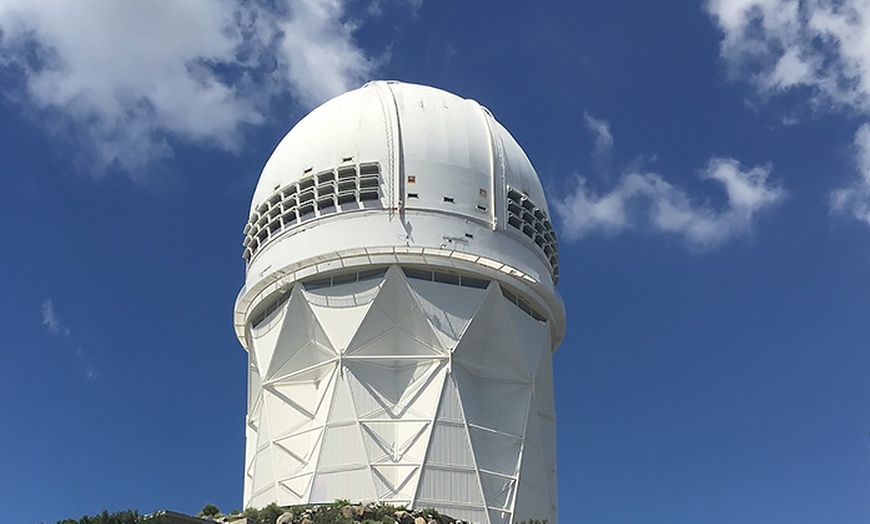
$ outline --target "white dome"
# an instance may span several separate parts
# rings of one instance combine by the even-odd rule
[[[428,183],[420,178],[432,178],[432,184],[445,185],[457,183],[487,187],[494,171],[502,171],[506,184],[525,194],[547,213],[547,207],[541,183],[527,156],[507,130],[495,120],[489,111],[478,103],[432,87],[389,81],[375,81],[331,99],[315,109],[296,124],[280,142],[264,167],[252,200],[252,212],[277,189],[310,174],[333,168],[347,162],[377,162],[382,165],[401,164],[406,175],[417,176],[417,184]]]
[[[414,246],[462,251],[500,260],[550,287],[558,281],[558,248],[542,186],[528,158],[512,136],[480,104],[431,87],[379,80],[334,98],[312,111],[286,134],[265,165],[253,196],[250,219],[246,225],[243,256],[248,262],[249,285],[288,260],[307,255],[313,257],[349,249],[352,245],[370,250],[373,246]],[[318,235],[309,232],[319,227]]]
[[[542,287],[543,296],[554,298],[552,310],[562,309],[554,294],[559,272],[558,246],[541,183],[524,152],[510,134],[480,104],[431,87],[379,80],[334,98],[312,111],[286,134],[265,165],[253,197],[250,217],[244,230],[243,255],[248,264],[243,303],[270,285],[302,277],[305,271],[324,272],[331,266],[325,262],[332,259],[341,267],[348,267],[350,257],[363,257],[362,263],[373,264],[377,253],[414,253],[455,266],[460,258],[480,270],[494,270]]]

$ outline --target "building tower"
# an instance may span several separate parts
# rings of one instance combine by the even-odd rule
[[[236,335],[249,354],[244,506],[330,502],[338,498],[433,507],[465,521],[500,524],[535,518],[557,523],[555,419],[551,355],[565,334],[565,311],[555,288],[558,275],[557,243],[541,184],[522,148],[484,106],[443,91],[419,85],[378,81],[330,100],[303,118],[280,142],[261,173],[244,233],[246,280],[234,307]]]

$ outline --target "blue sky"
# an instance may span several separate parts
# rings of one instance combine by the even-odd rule
[[[555,358],[561,520],[570,523],[866,523],[870,515],[870,3],[865,0],[714,0],[707,2],[473,2],[418,0],[201,0],[140,2],[0,0],[0,242],[5,248],[0,277],[0,521],[37,523],[119,509],[198,511],[208,501],[226,510],[241,507],[246,356],[232,333],[231,306],[244,277],[240,235],[259,170],[283,134],[314,105],[376,77],[434,85],[486,104],[524,147],[544,182],[561,239],[562,293],[568,313],[568,334]]]

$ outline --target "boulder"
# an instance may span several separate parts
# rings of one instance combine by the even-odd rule
[[[343,507],[341,511],[342,517],[346,519],[353,520],[355,521],[359,519],[360,513],[356,507],[348,505]]]

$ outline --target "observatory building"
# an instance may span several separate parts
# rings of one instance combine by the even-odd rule
[[[482,523],[503,524],[535,518],[557,523],[556,442],[552,357],[565,332],[564,306],[555,290],[559,269],[557,244],[542,186],[528,158],[509,132],[480,104],[431,87],[379,80],[330,100],[307,115],[283,138],[262,170],[244,232],[245,284],[237,298],[234,315],[236,335],[249,354],[244,506],[308,504],[345,499],[433,507],[456,518]]]

